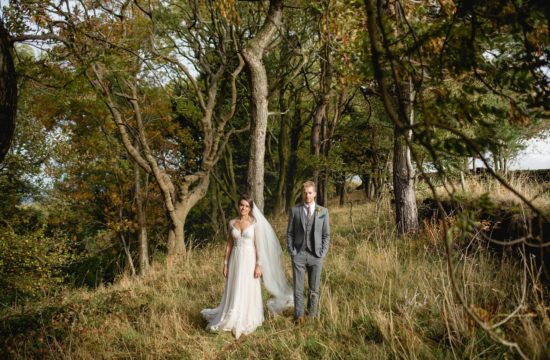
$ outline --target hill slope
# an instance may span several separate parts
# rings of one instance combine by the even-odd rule
[[[204,331],[205,323],[199,313],[202,308],[216,306],[221,299],[224,283],[221,273],[224,247],[223,238],[205,248],[192,250],[185,261],[169,266],[156,264],[149,275],[142,279],[121,278],[116,284],[91,291],[70,291],[54,299],[4,311],[0,319],[0,351],[11,358],[73,358],[77,359],[108,358],[281,358],[356,358],[360,359],[413,358],[472,358],[478,356],[500,358],[505,354],[516,355],[512,350],[491,340],[465,313],[450,287],[446,261],[437,227],[429,225],[419,238],[397,240],[392,232],[393,222],[388,202],[353,206],[353,222],[348,208],[331,208],[332,238],[331,247],[324,266],[320,298],[321,316],[299,328],[293,324],[291,315],[268,317],[259,330],[236,341],[230,333],[212,334]],[[460,288],[472,309],[485,320],[494,323],[513,311],[520,298],[521,269],[508,260],[494,258],[480,247],[468,246],[456,255],[456,272],[461,282]],[[519,314],[498,330],[501,335],[513,338],[534,357],[550,356],[547,341],[550,329],[545,307],[537,308],[537,301],[529,296]],[[286,218],[274,220],[274,227],[281,236],[286,229]],[[287,272],[290,276],[290,259],[286,256]]]

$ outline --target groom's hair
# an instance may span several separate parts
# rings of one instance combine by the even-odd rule
[[[316,185],[315,182],[311,181],[308,181],[304,182],[302,186],[302,190],[306,190],[304,189],[311,187],[315,190],[316,189]]]

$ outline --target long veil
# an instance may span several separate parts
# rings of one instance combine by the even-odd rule
[[[256,233],[257,238],[256,244],[260,259],[264,284],[267,290],[273,297],[267,301],[267,306],[269,311],[274,314],[280,314],[285,310],[294,306],[293,291],[288,284],[284,271],[281,246],[277,237],[272,227],[259,209],[255,206],[251,212],[256,221],[257,230]]]

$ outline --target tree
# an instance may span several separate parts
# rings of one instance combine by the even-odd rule
[[[255,36],[248,41],[243,51],[243,57],[246,63],[246,67],[249,79],[251,115],[250,157],[249,159],[247,183],[248,191],[254,200],[256,206],[263,211],[264,207],[264,178],[265,156],[265,146],[268,116],[268,80],[266,70],[262,59],[267,47],[275,33],[281,26],[283,0],[270,0],[268,12],[261,28]]]
[[[431,4],[396,1],[365,0],[372,62],[386,111],[402,134],[413,134],[405,139],[420,172],[424,172],[416,144],[423,148],[441,177],[445,177],[447,165],[470,156],[481,159],[490,174],[541,218],[547,218],[542,211],[506,182],[491,165],[486,155],[489,151],[498,154],[507,144],[510,135],[490,128],[506,128],[510,122],[519,125],[516,129],[528,130],[529,125],[548,118],[548,77],[544,74],[548,56],[543,49],[548,46],[548,7],[536,2],[518,2],[505,0],[460,2],[440,1]],[[501,327],[486,323],[472,310],[472,304],[468,303],[455,277],[452,233],[475,238],[472,229],[478,230],[466,216],[455,224],[442,221],[442,232],[446,246],[449,276],[457,297],[470,317],[494,340],[517,351],[522,358],[527,358],[524,350],[513,340],[515,333],[508,336]],[[443,212],[439,197],[432,182],[428,179],[428,183]],[[408,113],[416,112],[414,124],[408,121]],[[513,241],[517,243],[525,242],[527,237]],[[453,192],[448,189],[448,195],[453,197]]]
[[[15,69],[12,56],[13,46],[8,33],[5,28],[3,19],[0,17],[0,163],[3,161],[9,149],[14,132],[17,102],[17,85],[15,75]]]
[[[384,26],[385,19],[379,17],[382,12],[380,3],[373,0],[365,0],[372,63],[376,80],[385,110],[394,125],[393,176],[396,222],[398,235],[419,231],[418,216],[414,187],[415,177],[415,171],[412,164],[410,152],[411,133],[410,128],[413,121],[413,105],[415,93],[410,75],[406,74],[406,69],[397,69],[400,64],[394,62],[394,56],[391,52],[388,42],[388,35]],[[393,18],[398,16],[400,10],[388,11]],[[392,95],[388,78],[392,79],[392,83],[396,95]],[[387,8],[398,7],[398,3],[386,4]],[[383,67],[383,58],[389,64],[385,64],[390,70]],[[392,24],[399,20],[395,19]]]
[[[383,106],[378,98],[374,96],[357,96],[352,102],[341,127],[336,134],[337,139],[335,152],[342,161],[347,174],[359,175],[362,181],[362,186],[368,200],[376,200],[381,198],[382,192],[391,175],[391,155],[393,147],[393,129],[385,113]]]
[[[10,149],[0,167],[0,187],[2,195],[0,199],[0,286],[2,290],[0,297],[2,303],[20,303],[30,298],[38,298],[49,294],[65,284],[67,278],[65,270],[75,258],[73,244],[67,234],[57,231],[49,226],[49,211],[40,200],[49,195],[48,182],[42,175],[43,171],[56,147],[54,143],[55,132],[29,114],[29,109],[35,105],[26,90],[33,87],[24,77],[18,76],[18,88],[21,92],[18,97],[17,123]],[[25,49],[20,49],[19,60],[26,58]],[[16,66],[20,75],[22,66],[20,61]]]
[[[278,110],[277,121],[273,121],[268,129],[274,135],[268,138],[268,146],[277,148],[277,154],[272,154],[271,159],[277,159],[276,167],[271,168],[271,172],[275,175],[273,190],[273,213],[279,214],[290,208],[294,203],[300,189],[301,182],[310,176],[307,172],[299,171],[298,163],[299,150],[304,142],[310,140],[304,137],[311,134],[309,126],[313,112],[312,83],[316,83],[315,69],[317,61],[318,15],[311,3],[300,3],[297,10],[285,12],[285,27],[281,31],[281,43],[278,47],[278,53],[268,58],[269,74],[273,80],[270,89],[270,96],[277,104]],[[307,159],[301,159],[304,163],[311,164]]]
[[[24,10],[40,22],[55,29],[64,46],[59,49],[59,61],[69,61],[76,71],[84,74],[109,111],[118,133],[118,137],[130,156],[146,173],[151,174],[161,191],[170,224],[168,239],[168,251],[170,255],[185,254],[184,231],[185,220],[190,210],[206,194],[212,168],[218,161],[228,138],[236,131],[227,124],[235,112],[236,102],[235,81],[244,64],[232,47],[230,26],[212,4],[200,5],[190,2],[186,8],[179,3],[153,3],[143,6],[138,2],[114,1],[106,5],[81,3],[72,9],[59,7],[52,2],[28,5]],[[177,109],[188,111],[185,122],[179,124],[172,122],[167,100],[177,100],[179,88],[184,92],[178,101],[188,104]],[[200,138],[198,153],[186,153],[183,145],[192,131]],[[231,84],[229,98],[220,97],[219,86],[225,80]],[[198,72],[198,76],[188,69],[189,61]],[[164,142],[158,135],[165,133]],[[181,27],[182,21],[189,27]]]

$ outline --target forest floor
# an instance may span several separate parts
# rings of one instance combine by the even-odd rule
[[[382,359],[519,358],[519,352],[491,337],[467,314],[466,308],[485,323],[495,327],[496,336],[518,345],[528,358],[550,358],[550,325],[547,288],[512,256],[490,251],[481,242],[453,245],[454,252],[450,259],[465,305],[459,301],[450,281],[447,256],[439,224],[425,221],[421,234],[413,238],[396,239],[390,201],[366,202],[356,193],[354,206],[330,206],[332,238],[330,250],[324,264],[320,300],[320,317],[299,327],[294,325],[291,314],[273,317],[266,314],[266,322],[255,332],[237,340],[229,333],[212,334],[204,330],[205,323],[200,314],[200,309],[217,306],[221,298],[224,282],[222,267],[225,239],[217,239],[208,246],[191,250],[185,260],[169,265],[158,261],[146,276],[137,279],[122,274],[115,284],[91,290],[69,290],[41,301],[3,310],[0,314],[0,357],[18,358],[107,359],[113,358],[228,359],[262,358],[277,359]],[[284,247],[286,217],[271,219]],[[285,254],[285,265],[290,280],[290,258]]]

